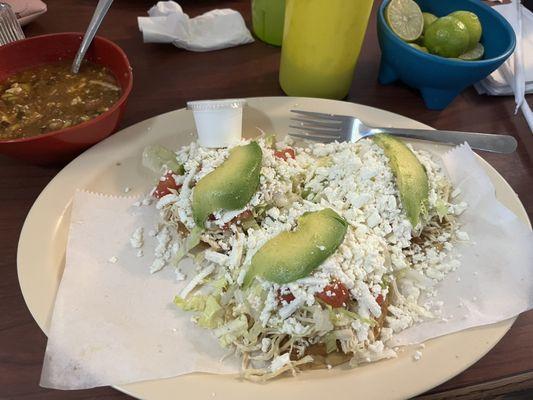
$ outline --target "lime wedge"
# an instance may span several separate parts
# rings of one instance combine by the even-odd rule
[[[472,61],[479,60],[483,57],[484,53],[484,47],[481,43],[477,43],[475,47],[474,48],[459,56],[460,59],[467,61]]]
[[[429,26],[430,25],[438,19],[434,14],[423,12],[422,15],[423,15],[424,25],[423,31],[424,33]]]
[[[423,31],[424,25],[424,20],[421,9],[415,1],[411,0],[391,0],[385,11],[385,17],[392,31],[403,40],[408,42],[412,42],[419,38]]]
[[[419,45],[415,43],[408,43],[410,46],[418,50],[423,52],[428,53],[428,52],[427,48]]]

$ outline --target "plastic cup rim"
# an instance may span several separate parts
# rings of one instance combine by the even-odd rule
[[[241,109],[246,103],[246,99],[222,99],[220,100],[211,100],[191,101],[187,102],[187,109],[193,111],[213,111],[231,109]]]

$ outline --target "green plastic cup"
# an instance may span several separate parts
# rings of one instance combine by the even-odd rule
[[[269,44],[280,46],[282,44],[284,20],[285,8],[285,0],[251,0],[253,32],[259,39]]]

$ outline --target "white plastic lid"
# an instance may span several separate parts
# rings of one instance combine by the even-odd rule
[[[243,99],[226,99],[224,100],[193,101],[187,103],[187,108],[192,110],[197,130],[198,140],[201,146],[209,148],[218,148],[231,146],[239,143],[242,136],[242,122],[243,106],[247,101]]]
[[[194,111],[207,111],[223,109],[233,108],[242,108],[246,103],[246,99],[224,99],[220,100],[213,100],[193,101],[187,102],[187,109]]]

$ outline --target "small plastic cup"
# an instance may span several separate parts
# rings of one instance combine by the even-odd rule
[[[224,100],[216,100],[192,101],[187,103],[187,108],[192,111],[197,129],[198,139],[201,146],[209,148],[215,148],[226,147],[237,144],[241,140],[242,134],[242,123],[243,107],[246,102],[244,99],[226,99]]]

